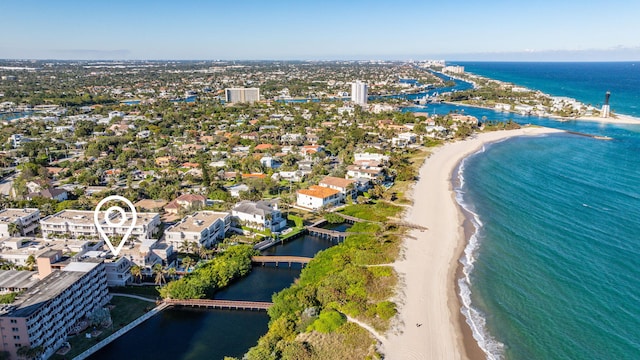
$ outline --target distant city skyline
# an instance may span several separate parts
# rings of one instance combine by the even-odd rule
[[[71,0],[50,1],[38,0],[0,2],[5,34],[0,41],[0,59],[20,59],[207,60],[221,59],[258,60],[364,60],[371,59],[394,60],[441,58],[450,60],[601,61],[640,60],[640,25],[636,18],[640,11],[640,3],[623,0],[614,0],[606,2],[556,1],[544,0],[516,4],[503,0],[489,0],[482,2],[443,2],[407,1],[399,5],[388,1],[300,1],[286,0],[275,2],[251,0],[231,2],[211,1],[206,2],[132,1],[117,0],[100,2]]]

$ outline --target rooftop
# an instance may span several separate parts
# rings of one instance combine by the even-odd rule
[[[68,223],[82,225],[94,225],[94,211],[72,210],[63,210],[55,214],[48,216],[41,220],[41,222],[51,224],[63,224]],[[143,224],[147,224],[153,220],[159,213],[151,213],[137,212],[137,218],[136,225],[139,226]],[[118,223],[120,216],[116,211],[111,223]],[[102,215],[98,218],[101,219],[101,225],[105,225],[104,215],[107,211],[101,211]],[[128,226],[132,222],[128,218],[122,226]]]
[[[38,280],[36,271],[29,271],[7,270],[0,270],[0,289],[5,288],[16,288],[25,289],[29,288],[35,284]]]
[[[26,216],[28,216],[39,211],[38,209],[34,208],[17,209],[15,208],[8,208],[6,209],[0,210],[0,223],[6,224],[15,222],[16,220]]]
[[[27,317],[35,312],[49,301],[60,295],[64,291],[81,278],[89,271],[99,265],[99,263],[92,262],[82,263],[81,269],[59,271],[55,271],[42,280],[37,283],[17,298],[15,302],[16,308],[7,315],[14,317]]]
[[[308,189],[304,189],[298,190],[298,193],[301,194],[313,197],[320,198],[324,199],[337,194],[341,192],[334,189],[315,185],[311,185]]]
[[[277,210],[277,201],[268,201],[262,200],[256,202],[245,200],[238,203],[233,209],[233,211],[250,214],[260,215],[264,217],[266,214],[270,214]]]
[[[320,186],[321,185],[325,184],[329,186],[333,186],[343,188],[345,188],[350,185],[354,183],[355,181],[351,179],[340,178],[338,177],[327,176],[321,181],[320,182]]]
[[[204,229],[209,227],[219,219],[224,220],[230,214],[226,212],[204,211],[200,211],[186,217],[180,222],[166,230],[166,232],[194,232],[201,233]]]

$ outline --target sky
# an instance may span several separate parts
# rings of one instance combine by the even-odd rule
[[[451,1],[415,0],[397,1],[275,0],[172,0],[0,0],[1,29],[0,40],[0,59],[10,59],[217,60],[330,60],[343,59],[352,60],[387,59],[391,60],[424,59],[517,61],[523,60],[558,61],[605,61],[640,60],[640,0],[528,0],[465,0]]]

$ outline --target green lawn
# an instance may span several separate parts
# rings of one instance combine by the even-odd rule
[[[155,306],[155,304],[141,300],[123,297],[114,296],[110,303],[116,306],[111,311],[112,323],[112,327],[107,329],[101,329],[102,333],[96,338],[87,339],[85,334],[91,331],[93,327],[90,327],[84,332],[69,338],[69,342],[72,348],[67,354],[63,356],[55,354],[50,358],[56,360],[71,359],[83,352],[134,320],[144,314]]]
[[[154,300],[160,298],[160,296],[156,286],[126,286],[122,287],[117,287],[111,288],[111,292],[115,293],[119,293],[136,295],[145,297]]]

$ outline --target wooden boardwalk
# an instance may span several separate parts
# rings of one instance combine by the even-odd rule
[[[342,217],[347,223],[351,223],[351,224],[359,222],[364,222],[365,220],[355,217],[343,214],[338,212],[334,212],[334,214],[336,214]]]
[[[308,257],[294,256],[252,256],[252,262],[259,263],[263,265],[267,263],[275,263],[277,268],[280,263],[288,263],[290,268],[293,263],[301,264],[303,266],[309,263],[313,259]]]
[[[165,299],[163,302],[169,306],[179,306],[200,307],[218,309],[250,310],[266,310],[274,304],[270,302],[247,301],[227,300],[194,299],[183,300],[173,299]]]
[[[349,235],[345,232],[343,232],[332,230],[322,228],[313,226],[306,227],[310,235],[312,235],[339,241],[343,240]]]

